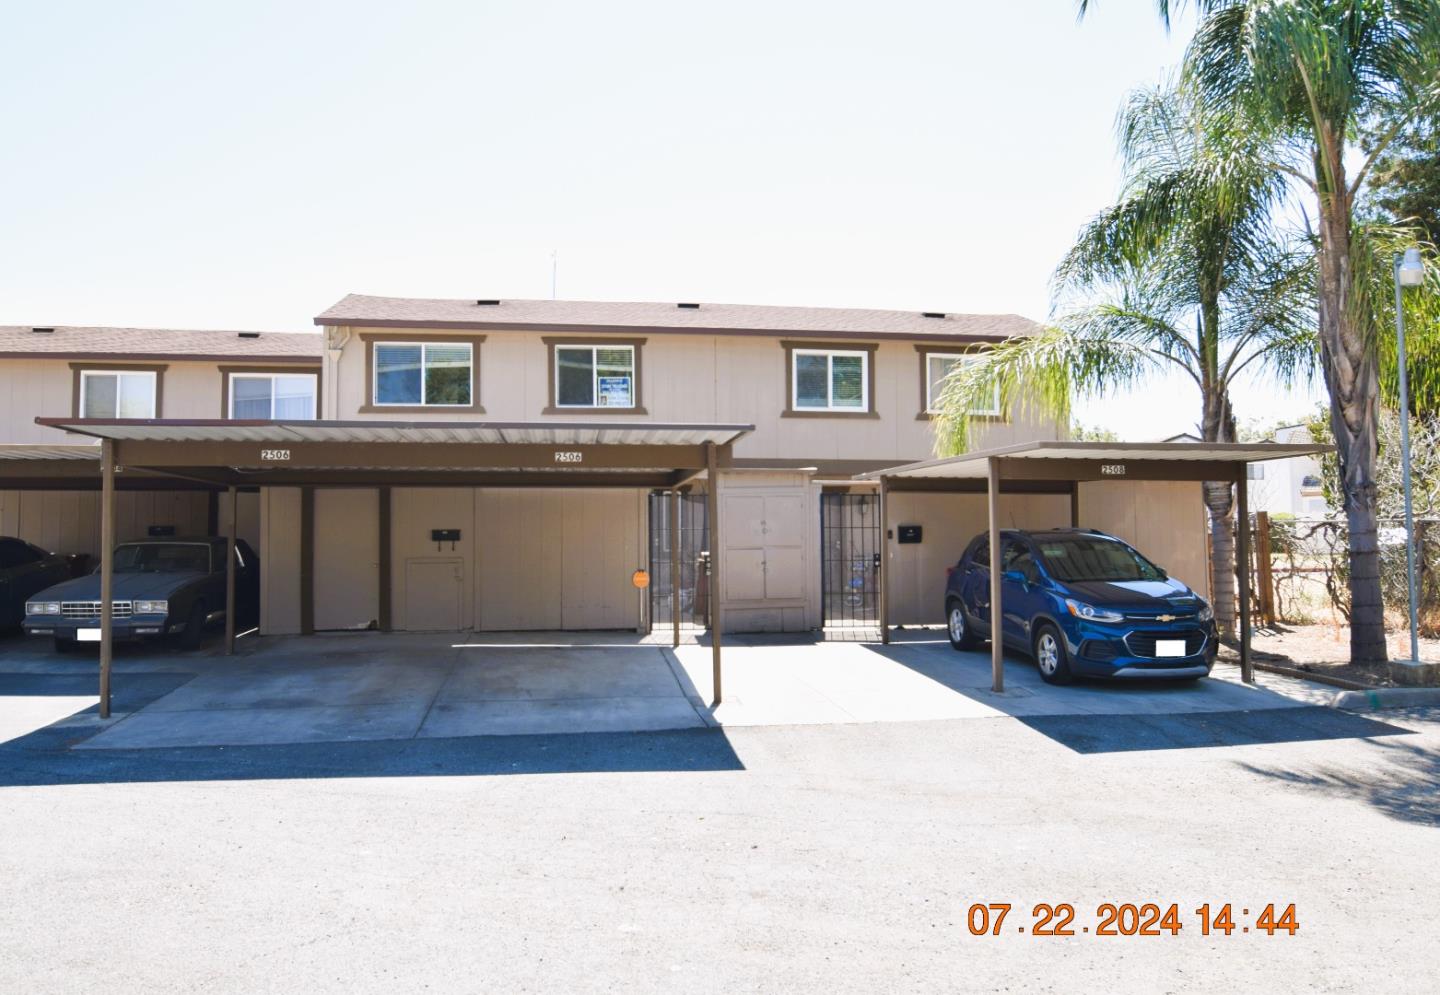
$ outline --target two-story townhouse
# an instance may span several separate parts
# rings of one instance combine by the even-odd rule
[[[325,414],[327,419],[560,424],[753,424],[718,477],[725,627],[739,631],[811,629],[835,621],[874,622],[877,558],[882,547],[873,486],[855,482],[855,474],[933,455],[931,413],[943,375],[987,346],[1038,327],[1020,316],[677,303],[400,299],[350,295],[315,319],[326,333]],[[555,489],[395,488],[390,503],[394,627],[412,627],[408,606],[444,604],[447,626],[482,630],[619,627],[643,624],[646,606],[629,586],[632,571],[663,559],[665,506],[641,490],[584,488],[569,482]],[[905,548],[894,575],[899,622],[939,621],[946,567],[984,520],[983,501],[944,495],[904,495],[896,513],[928,528],[933,540]],[[352,491],[317,497],[316,520],[331,518],[330,536],[316,535],[315,564],[328,563],[336,594],[315,597],[315,619],[362,624],[377,601],[366,566],[374,551],[358,549],[344,537],[371,533],[380,510],[376,494]],[[980,445],[1057,437],[1056,425],[1008,417],[997,405],[984,413]],[[1057,524],[1070,513],[1064,495],[1018,496],[1010,512],[1018,524]],[[433,528],[460,528],[461,540],[439,551],[427,541]],[[696,497],[686,532],[704,547],[703,502]],[[454,569],[425,569],[438,552],[456,560]],[[666,585],[656,584],[655,617],[667,612]],[[685,603],[704,609],[687,572]],[[693,484],[697,495],[713,486],[704,476]],[[273,515],[275,522],[295,522],[294,513]],[[294,531],[273,546],[294,544]]]
[[[36,424],[36,417],[228,419],[262,417],[317,418],[322,395],[320,379],[323,338],[320,334],[57,326],[0,326],[0,447],[7,458],[0,461],[0,535],[18,536],[52,551],[95,557],[99,551],[99,458],[96,440]],[[150,529],[173,529],[176,534],[211,534],[222,511],[226,495],[184,479],[134,472],[125,481],[117,502],[117,535],[122,539],[144,536]],[[245,493],[238,503],[243,536],[252,542],[259,539],[258,494]]]

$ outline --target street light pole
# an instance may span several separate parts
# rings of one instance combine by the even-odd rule
[[[1411,248],[1405,251],[1403,258],[1397,255],[1394,263],[1396,321],[1398,354],[1398,385],[1400,417],[1403,501],[1405,524],[1406,571],[1410,646],[1410,660],[1419,663],[1417,585],[1409,428],[1408,367],[1404,326],[1403,287],[1418,286],[1423,282],[1424,271],[1418,249]]]

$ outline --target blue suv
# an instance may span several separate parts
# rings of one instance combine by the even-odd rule
[[[1213,611],[1208,603],[1120,539],[1091,529],[1058,529],[1046,531],[1003,530],[1001,601],[1004,645],[1032,654],[1046,683],[1065,684],[1078,677],[1198,679],[1209,674],[1218,650]],[[949,570],[945,607],[950,642],[958,650],[972,649],[991,634],[988,534],[974,537],[958,564]]]

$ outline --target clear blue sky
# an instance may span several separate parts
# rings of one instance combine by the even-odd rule
[[[517,2],[81,2],[8,3],[0,52],[0,323],[298,329],[345,292],[454,297],[549,297],[551,250],[559,250],[559,296],[575,299],[687,300],[1008,312],[1047,317],[1049,274],[1082,222],[1116,195],[1113,115],[1127,88],[1153,82],[1178,59],[1189,26],[1167,38],[1148,0],[1109,0],[1078,25],[1072,0],[1014,0],[998,4],[930,2]],[[1197,419],[1198,397],[1185,384],[1159,382],[1139,396],[1084,403],[1079,417],[1140,439],[1186,429]],[[1306,412],[1314,399],[1264,386],[1236,399],[1241,419]]]

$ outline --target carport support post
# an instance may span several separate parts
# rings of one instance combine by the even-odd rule
[[[707,513],[709,537],[709,574],[710,618],[712,653],[713,706],[718,706],[722,700],[721,652],[723,620],[721,616],[720,578],[721,568],[720,514],[718,496],[718,461],[715,443],[706,443],[707,477]]]
[[[998,505],[999,499],[999,459],[992,457],[988,461],[987,488],[988,526],[990,557],[990,619],[992,654],[992,690],[998,693],[1004,690],[1002,617],[1001,602],[1001,556]]]
[[[879,591],[879,620],[882,645],[890,643],[889,606],[889,526],[888,483],[886,477],[881,476],[879,490],[880,543],[878,577]]]
[[[678,489],[671,489],[668,498],[671,604],[672,626],[672,648],[678,648],[680,641],[680,529],[679,523],[680,504],[680,493]]]
[[[100,622],[101,636],[99,654],[99,714],[102,719],[109,719],[111,712],[111,668],[113,649],[113,555],[115,540],[115,442],[105,438],[101,443],[102,477],[100,540]]]
[[[1240,659],[1242,682],[1254,684],[1254,671],[1250,652],[1251,636],[1250,589],[1250,557],[1248,491],[1248,464],[1240,464],[1241,468],[1236,483],[1236,497],[1239,581]]]
[[[225,616],[225,655],[233,655],[236,635],[236,554],[238,503],[237,487],[232,485],[228,487],[229,511],[227,522]]]

